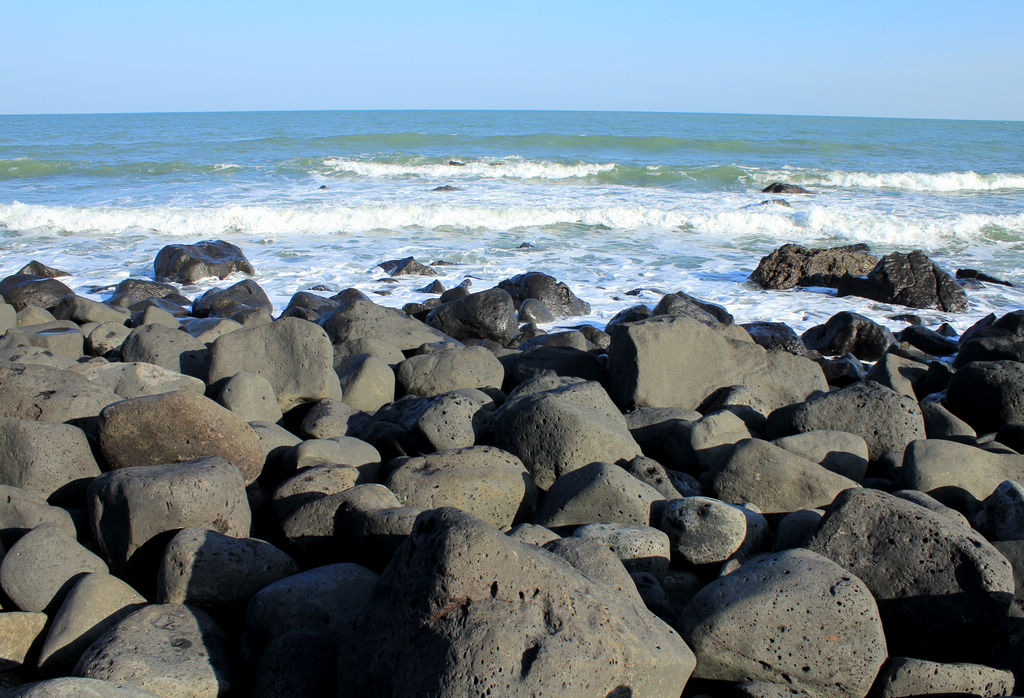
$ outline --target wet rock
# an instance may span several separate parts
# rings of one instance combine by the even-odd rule
[[[557,317],[564,317],[590,314],[590,305],[577,297],[565,284],[546,274],[539,272],[531,271],[500,282],[497,286],[510,294],[516,306],[521,305],[527,298],[534,298],[540,301]]]
[[[880,302],[897,304],[917,308],[935,308],[949,312],[961,312],[967,309],[967,298],[965,292],[955,280],[937,266],[919,249],[906,254],[894,253],[882,257],[872,271],[865,277],[850,275],[843,277],[838,287],[838,296],[856,295]]]
[[[868,445],[869,460],[876,460],[889,450],[902,451],[909,442],[925,437],[923,418],[917,402],[873,381],[867,381],[854,384],[834,392],[812,397],[805,402],[792,405],[776,410],[769,416],[766,428],[767,438],[776,438],[791,434],[817,430],[845,431],[861,436]]]
[[[806,356],[807,348],[794,330],[784,323],[774,322],[754,322],[752,323],[745,323],[741,325],[751,337],[755,343],[769,350],[782,350],[800,356]]]
[[[1012,599],[1014,588],[1012,571],[1006,559],[976,532],[918,505],[877,490],[853,489],[841,493],[829,508],[821,524],[808,542],[806,547],[835,561],[863,580],[878,602],[891,652],[942,661],[953,657],[961,661],[990,647],[994,639],[989,631],[996,618],[1004,615]]]
[[[29,306],[35,306],[46,309],[53,309],[64,295],[73,293],[71,288],[55,279],[31,275],[16,274],[0,280],[0,296],[18,312]]]
[[[223,457],[239,470],[248,484],[255,481],[261,471],[264,459],[258,436],[246,422],[212,400],[188,391],[176,391],[122,401],[106,407],[100,415],[99,444],[108,467],[112,469],[172,463],[211,456]]]
[[[214,697],[236,691],[240,684],[238,669],[232,662],[227,636],[204,611],[179,604],[161,604],[146,606],[126,616],[100,636],[81,657],[74,672],[80,676],[127,683],[168,698],[185,698]]]
[[[463,298],[447,302],[431,311],[426,318],[426,323],[447,335],[459,340],[470,339],[490,339],[503,345],[507,344],[515,337],[517,330],[515,308],[512,297],[502,289],[492,289],[482,292],[470,294]]]
[[[837,287],[841,278],[848,273],[857,276],[869,273],[878,261],[877,257],[869,253],[867,246],[862,244],[823,249],[810,249],[794,244],[786,244],[761,259],[756,270],[750,275],[750,280],[762,288],[780,290],[800,286]]]
[[[251,515],[241,474],[237,468],[222,458],[211,457],[181,463],[132,467],[107,472],[93,480],[89,487],[89,514],[93,537],[108,560],[118,566],[128,562],[146,545],[146,552],[161,551],[170,533],[186,527],[204,527],[228,535],[245,537],[249,533]]]
[[[786,183],[773,182],[760,191],[763,193],[767,193],[778,194],[782,193],[789,194],[808,194],[813,193],[800,186]]]
[[[665,315],[683,316],[692,318],[710,326],[716,325],[720,323],[728,325],[733,323],[733,317],[723,306],[698,299],[679,290],[678,292],[664,295],[652,311],[652,316]]]
[[[226,288],[214,288],[207,291],[192,302],[192,314],[199,318],[212,317],[228,318],[238,313],[250,310],[265,309],[269,312],[273,313],[273,306],[264,290],[254,281],[247,279]]]
[[[439,509],[421,515],[412,534],[378,584],[364,614],[341,643],[339,675],[354,696],[385,693],[462,695],[490,691],[511,695],[552,691],[569,696],[623,694],[678,697],[693,667],[693,657],[678,636],[634,599],[584,575],[549,553],[515,541],[470,516],[455,509]]]
[[[955,279],[975,279],[983,282],[1013,287],[1012,283],[1000,279],[978,270],[965,268],[955,270]]]
[[[46,278],[58,278],[72,276],[69,272],[50,267],[36,260],[32,260],[15,273],[19,275],[31,275]]]
[[[948,356],[957,352],[958,346],[956,342],[930,329],[912,324],[898,333],[899,341],[909,343],[915,347],[933,356]]]
[[[255,273],[252,266],[239,247],[222,240],[200,242],[190,245],[173,244],[166,246],[159,251],[154,261],[154,276],[158,282],[191,283],[205,278],[214,277],[221,279],[236,271],[247,274]]]
[[[888,329],[859,314],[843,311],[832,316],[825,324],[813,327],[804,332],[801,338],[805,345],[809,348],[830,356],[852,354],[863,361],[875,361],[882,357],[888,347],[895,343],[895,337]]]
[[[412,257],[407,257],[401,259],[389,260],[381,262],[377,265],[387,274],[391,277],[405,275],[421,275],[436,276],[437,272],[432,268],[418,262]]]
[[[533,322],[538,324],[542,324],[554,322],[556,318],[549,308],[541,301],[535,298],[526,298],[521,302],[517,315],[519,322],[524,323]]]
[[[513,524],[531,518],[537,502],[537,490],[532,478],[520,460],[511,454],[491,446],[478,446],[467,448],[443,451],[419,457],[397,459],[388,465],[389,475],[384,483],[404,504],[431,509],[442,507],[455,507],[471,514],[500,529],[509,529]]]
[[[105,302],[109,305],[116,307],[138,309],[131,307],[144,301],[152,299],[159,299],[178,305],[186,305],[190,303],[189,299],[182,295],[177,287],[167,283],[163,283],[144,279],[128,278],[118,283],[111,296]]]
[[[865,697],[888,652],[877,605],[865,583],[825,557],[806,550],[794,549],[755,558],[734,572],[719,578],[699,591],[681,613],[683,635],[699,658],[695,676],[719,680],[758,680],[781,683],[819,696]]]

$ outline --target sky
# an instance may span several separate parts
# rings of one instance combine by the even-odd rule
[[[322,0],[188,0],[162,1],[5,0],[0,6],[0,113],[55,113],[335,109],[557,109],[787,114],[1024,120],[1024,1],[980,0],[974,3],[907,0],[798,3],[747,2],[519,0],[512,2],[445,0],[438,2]]]

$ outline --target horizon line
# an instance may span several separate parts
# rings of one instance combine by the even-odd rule
[[[584,109],[538,108],[340,108],[280,109],[207,109],[185,110],[121,111],[48,112],[10,112],[0,113],[0,117],[51,117],[74,116],[144,116],[167,115],[190,115],[279,113],[284,114],[346,112],[524,112],[557,113],[618,114],[652,114],[706,116],[735,116],[857,119],[955,121],[1022,123],[1024,119],[959,117],[901,116],[779,113],[775,112],[739,112],[683,111],[639,109]]]

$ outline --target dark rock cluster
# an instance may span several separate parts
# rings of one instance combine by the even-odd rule
[[[913,325],[895,335],[865,316],[842,312],[800,337],[780,322],[737,325],[726,309],[679,292],[624,312],[606,325],[545,333],[532,323],[587,313],[589,306],[553,277],[531,271],[478,292],[427,287],[432,303],[405,311],[383,307],[353,289],[329,296],[300,291],[278,316],[253,279],[188,300],[174,284],[127,279],[102,303],[76,295],[36,268],[0,281],[0,678],[8,696],[191,696],[816,696],[1009,695],[1024,675],[1024,354],[1024,311],[986,318],[961,336]],[[865,269],[864,250],[817,251],[788,248],[759,277],[845,284]],[[923,278],[948,303],[938,271],[915,254],[873,261],[867,277],[907,302]],[[160,253],[174,268],[215,276],[242,253],[198,244]],[[423,273],[408,260],[398,260],[388,273]]]

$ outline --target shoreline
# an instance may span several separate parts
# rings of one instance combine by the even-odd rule
[[[743,327],[727,308],[674,290],[599,327],[544,333],[533,327],[588,317],[587,294],[539,271],[467,287],[442,284],[420,294],[436,301],[402,313],[350,288],[298,292],[274,313],[242,250],[224,241],[161,249],[150,279],[121,280],[107,304],[67,292],[57,269],[34,265],[31,275],[0,279],[0,444],[9,446],[0,470],[0,622],[7,629],[0,679],[13,687],[41,680],[114,691],[111,681],[164,695],[272,692],[295,695],[528,693],[569,688],[582,695],[694,696],[728,690],[756,693],[793,687],[813,695],[859,696],[926,676],[939,691],[1008,694],[1024,671],[1020,658],[1023,609],[1014,580],[1024,577],[1024,406],[1024,310],[953,333],[920,327],[896,337],[868,318],[841,312],[802,334],[769,322]],[[861,248],[787,249],[794,257],[757,266],[762,283],[830,283],[840,290],[962,307],[962,287],[921,254],[872,256]],[[406,286],[431,286],[433,269],[407,256],[378,265]],[[219,276],[214,289],[191,299],[178,294],[183,284]]]

